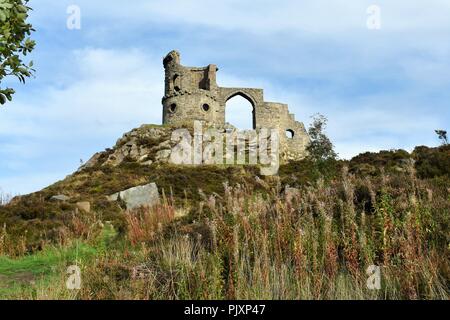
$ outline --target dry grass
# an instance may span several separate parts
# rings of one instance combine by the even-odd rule
[[[256,193],[249,186],[226,187],[225,194],[206,197],[191,217],[191,224],[174,220],[174,209],[170,202],[140,213],[128,213],[128,238],[132,245],[128,254],[117,253],[104,258],[98,263],[85,271],[86,281],[79,297],[89,299],[275,299],[449,299],[448,228],[449,199],[448,190],[435,189],[425,181],[417,180],[413,173],[399,180],[395,177],[384,176],[380,181],[356,178],[344,171],[341,179],[326,185],[320,181],[315,185],[299,189],[297,194],[287,196],[277,188],[268,188],[266,193]],[[382,290],[368,290],[366,270],[369,265],[381,266]]]
[[[328,183],[322,181],[299,188],[298,192],[287,194],[279,186],[269,186],[262,181],[256,192],[253,185],[226,186],[223,194],[208,195],[186,216],[177,219],[175,212],[183,209],[175,206],[172,200],[164,199],[160,205],[127,213],[125,237],[117,240],[110,248],[82,268],[82,289],[74,294],[64,289],[64,278],[59,276],[49,285],[43,285],[36,289],[32,298],[79,299],[445,299],[449,299],[449,224],[450,200],[448,187],[430,181],[418,180],[411,168],[409,174],[386,176],[379,178],[357,178],[344,170],[341,177]],[[381,290],[369,290],[366,285],[367,278],[366,271],[369,265],[381,266]],[[25,294],[19,297],[31,298]]]
[[[151,240],[155,237],[157,233],[162,231],[162,227],[175,219],[175,208],[173,205],[173,199],[168,200],[166,197],[163,197],[162,204],[154,206],[153,208],[140,208],[125,212],[125,217],[128,227],[127,238],[133,246],[142,242]]]

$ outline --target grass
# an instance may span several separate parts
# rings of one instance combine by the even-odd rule
[[[223,193],[225,183],[232,185],[240,183],[249,183],[254,184],[257,168],[251,168],[216,166],[182,167],[171,165],[157,166],[142,166],[136,163],[125,163],[120,166],[113,168],[107,166],[78,173],[39,192],[24,196],[12,202],[6,206],[0,206],[0,228],[6,226],[5,230],[0,229],[0,255],[2,251],[2,232],[7,235],[6,239],[12,244],[7,246],[9,255],[17,253],[18,255],[39,250],[49,244],[58,243],[74,230],[73,219],[77,201],[90,201],[93,211],[97,216],[83,214],[80,218],[94,220],[111,221],[117,231],[122,232],[125,224],[123,217],[122,210],[116,203],[107,201],[105,196],[138,185],[154,182],[168,195],[173,195],[177,205],[193,205],[202,199],[199,190],[206,194]],[[56,194],[65,194],[72,198],[67,202],[56,202],[51,200],[51,196]]]
[[[106,166],[82,171],[37,193],[0,206],[0,292],[0,297],[6,299],[439,299],[448,300],[450,296],[450,208],[449,167],[441,165],[448,157],[448,147],[418,148],[412,156],[401,150],[364,154],[347,163],[336,161],[318,164],[306,161],[294,162],[281,166],[279,177],[258,177],[258,168],[217,166],[183,167],[165,165],[143,166],[130,161],[114,168]],[[153,180],[165,192],[162,203],[154,207],[125,211],[117,204],[104,200],[104,195]],[[67,267],[75,263],[81,267],[82,285],[80,290],[73,291],[66,289]],[[367,269],[371,264],[381,268],[381,290],[367,289]],[[89,214],[74,209],[74,201],[90,200],[93,210]],[[68,203],[50,202],[49,197],[58,193],[69,194],[72,198]],[[411,157],[417,160],[414,166]]]
[[[326,182],[321,179],[290,194],[283,193],[281,185],[264,184],[260,190],[251,185],[225,186],[224,193],[206,195],[182,217],[175,214],[180,209],[170,197],[157,206],[124,213],[126,226],[123,236],[105,241],[105,230],[81,253],[82,287],[76,292],[65,289],[65,268],[75,260],[74,247],[61,248],[14,260],[2,259],[0,270],[11,270],[11,274],[29,271],[44,275],[52,281],[41,281],[31,289],[22,287],[3,294],[5,298],[58,299],[444,299],[450,299],[449,234],[449,219],[450,197],[448,188],[436,183],[417,179],[413,170],[402,176],[388,175],[377,178],[359,178],[344,170],[339,179]],[[370,290],[366,285],[367,277],[366,270],[371,264],[381,267],[381,290]]]
[[[62,247],[48,247],[44,250],[33,254],[14,259],[4,256],[0,256],[0,299],[21,297],[22,296],[34,296],[36,288],[43,286],[49,286],[56,281],[57,283],[67,267],[71,265],[83,265],[89,263],[92,259],[105,253],[109,243],[116,233],[110,226],[106,226],[98,238],[91,243],[84,242],[76,240],[70,245]]]

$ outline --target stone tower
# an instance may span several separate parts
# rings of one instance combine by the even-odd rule
[[[253,129],[258,130],[265,127],[279,130],[282,155],[284,159],[302,159],[306,154],[306,148],[309,142],[309,137],[303,124],[295,120],[294,114],[290,113],[286,104],[264,101],[263,90],[255,88],[231,88],[219,87],[216,82],[217,66],[212,64],[205,67],[190,67],[182,66],[180,62],[180,54],[176,51],[171,51],[163,60],[165,71],[165,94],[162,100],[163,108],[163,124],[179,125],[191,121],[197,120],[202,121],[209,125],[220,128],[225,126],[225,114],[226,102],[235,96],[240,95],[249,101],[253,107]]]

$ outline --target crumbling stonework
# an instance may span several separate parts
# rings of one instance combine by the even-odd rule
[[[170,139],[173,127],[164,127],[157,125],[144,125],[124,134],[116,143],[114,147],[106,149],[105,151],[94,154],[91,159],[81,166],[79,170],[86,168],[90,168],[98,166],[110,166],[115,167],[127,161],[136,162],[142,165],[150,165],[155,164],[168,163],[171,150],[177,143]]]
[[[171,51],[163,60],[165,71],[165,94],[162,100],[163,108],[163,124],[179,125],[196,120],[202,121],[212,126],[220,128],[226,126],[225,119],[225,110],[227,101],[239,94],[250,102],[253,107],[253,129],[258,130],[262,128],[279,129],[281,157],[286,160],[294,160],[303,158],[306,154],[306,148],[309,142],[309,137],[303,124],[295,120],[294,114],[290,113],[286,104],[264,101],[263,89],[253,88],[231,88],[219,87],[216,82],[216,74],[218,70],[216,65],[211,64],[206,67],[185,67],[180,64],[180,54],[176,51]]]

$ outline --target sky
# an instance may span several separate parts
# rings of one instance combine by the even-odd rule
[[[0,86],[12,85],[16,90],[15,100],[0,108],[0,190],[15,195],[36,191],[70,174],[95,153],[111,146],[126,132],[145,123],[161,124],[164,72],[161,59],[174,48],[180,52],[182,65],[193,66],[219,65],[218,85],[264,88],[265,100],[287,103],[297,119],[309,125],[313,114],[320,113],[329,119],[327,132],[341,158],[348,159],[362,152],[403,148],[410,151],[417,145],[435,146],[439,144],[434,129],[450,129],[450,0],[333,0],[271,0],[223,0],[219,1],[175,0],[135,0],[126,2],[114,0],[31,0],[29,4],[33,9],[29,20],[37,31],[32,35],[38,44],[29,58],[34,60],[35,76],[23,85],[12,79],[2,82]],[[250,108],[238,99],[227,106],[227,119],[240,128],[250,118]],[[75,20],[73,8],[79,8],[80,28],[69,28]],[[374,15],[373,4],[380,14]],[[376,21],[376,30],[369,22]]]

